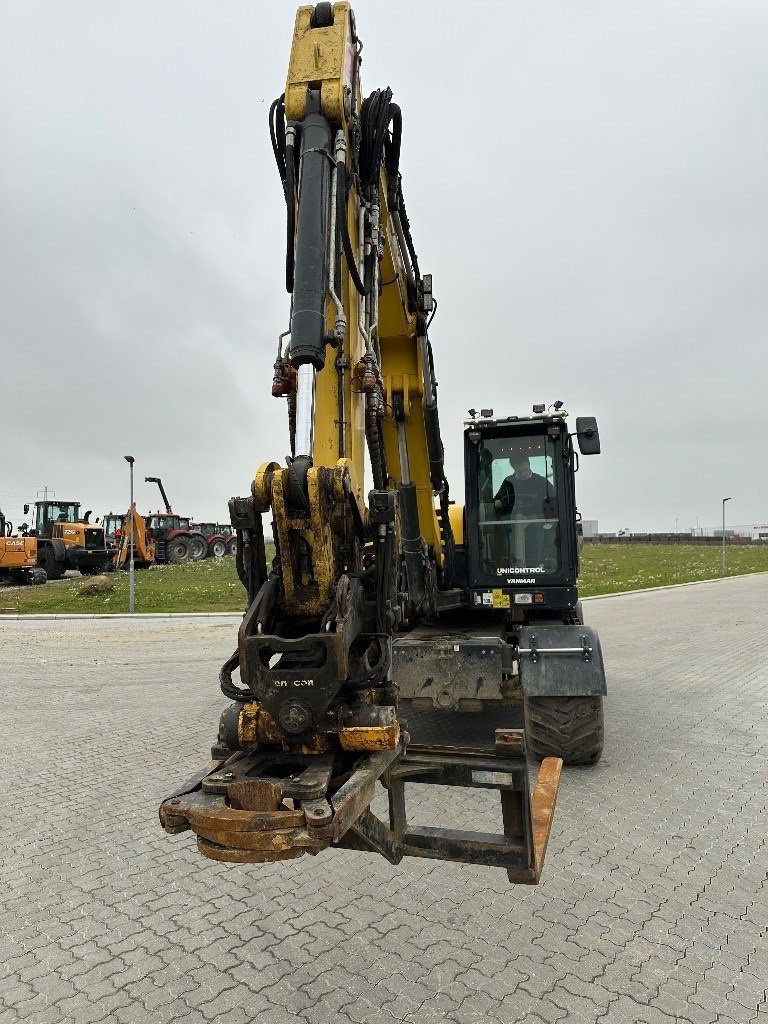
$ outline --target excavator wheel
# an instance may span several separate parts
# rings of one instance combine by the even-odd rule
[[[50,547],[42,547],[38,553],[38,562],[39,566],[46,574],[47,580],[57,580],[63,577],[66,568],[58,562],[54,550]]]
[[[566,765],[593,765],[599,761],[603,751],[604,733],[603,698],[599,696],[562,696],[558,697],[529,697],[525,699],[525,720],[526,746],[531,755],[538,759],[552,756],[562,758]]]
[[[192,560],[190,545],[187,538],[183,537],[177,537],[168,542],[167,549],[167,559],[169,563],[176,564],[185,564]]]

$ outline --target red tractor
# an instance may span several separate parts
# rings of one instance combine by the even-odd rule
[[[176,515],[172,510],[160,478],[154,477],[145,477],[145,482],[157,483],[165,506],[165,512],[149,513],[146,517],[146,526],[156,545],[156,562],[161,563],[183,564],[204,559],[208,553],[208,545],[206,539],[195,526],[191,525],[190,518]]]
[[[206,523],[193,523],[191,528],[198,531],[205,537],[207,544],[207,557],[221,558],[234,552],[234,548],[232,542],[236,540],[232,526],[227,527],[217,523],[208,522]]]

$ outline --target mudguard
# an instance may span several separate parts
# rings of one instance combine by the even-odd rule
[[[599,637],[594,628],[580,624],[571,625],[543,623],[521,627],[518,651],[519,675],[524,696],[598,696],[607,693],[604,665]]]

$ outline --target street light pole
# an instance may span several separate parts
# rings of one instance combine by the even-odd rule
[[[129,463],[130,469],[130,509],[129,513],[130,521],[129,550],[129,613],[134,613],[135,601],[135,576],[134,553],[134,536],[135,526],[134,503],[134,456],[127,455],[123,457]]]
[[[725,576],[727,571],[726,560],[726,546],[725,523],[725,503],[732,499],[729,497],[722,498],[722,575]]]

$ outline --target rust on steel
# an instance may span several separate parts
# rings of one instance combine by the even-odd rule
[[[533,829],[533,834],[536,880],[539,880],[546,852],[559,786],[563,762],[561,758],[549,757],[542,761],[537,781],[531,800],[531,814]]]

